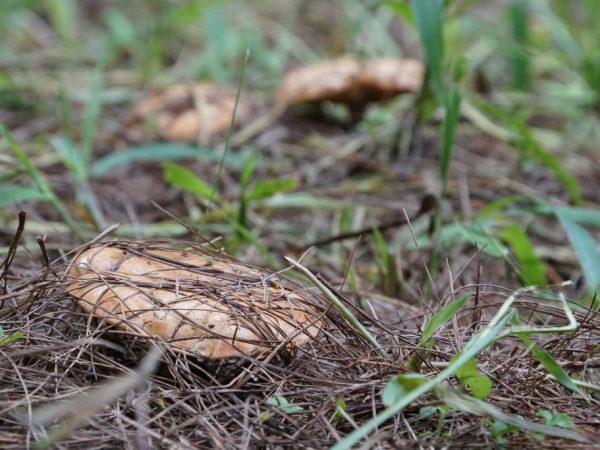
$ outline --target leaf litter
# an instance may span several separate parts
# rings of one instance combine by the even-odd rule
[[[6,335],[21,330],[25,335],[2,347],[1,386],[4,397],[0,403],[0,447],[19,448],[37,442],[47,446],[56,441],[64,448],[114,448],[142,442],[150,448],[327,448],[385,407],[380,396],[389,379],[409,371],[407,364],[413,352],[426,353],[421,374],[432,378],[501,305],[510,292],[489,286],[452,321],[438,327],[426,350],[418,345],[420,333],[408,324],[388,324],[357,308],[353,299],[340,298],[387,352],[383,355],[316,289],[295,278],[253,267],[231,258],[209,244],[160,240],[95,242],[78,250],[70,263],[61,258],[35,277],[11,280],[0,305],[1,324]],[[599,402],[593,395],[585,399],[564,390],[514,339],[504,338],[477,355],[478,367],[493,380],[491,396],[471,408],[464,400],[438,420],[438,430],[431,426],[432,417],[420,414],[421,408],[443,405],[445,397],[428,393],[370,436],[383,448],[411,447],[417,431],[420,445],[434,445],[453,429],[452,446],[472,445],[474,437],[486,448],[498,442],[477,415],[520,423],[519,415],[540,423],[538,410],[559,411],[573,419],[574,427],[534,442],[551,447],[566,445],[584,448],[597,437]],[[209,326],[193,338],[213,342],[202,349],[176,344],[181,330],[168,334],[156,333],[149,324],[156,320],[157,305],[147,305],[148,290],[155,290],[154,298],[166,300],[168,313],[175,315],[176,327],[203,328],[196,323],[205,317],[187,318],[162,291],[193,293],[199,303],[245,305],[264,309],[260,315],[241,310],[224,314],[239,315],[243,325],[226,321],[219,339],[225,352],[217,355]],[[593,384],[600,331],[598,314],[579,306],[573,312],[579,325],[575,333],[535,336],[535,345]],[[555,303],[529,293],[515,303],[525,324],[565,322],[563,310]],[[282,325],[280,316],[272,323],[261,323],[267,310],[283,306],[281,291],[313,319],[307,323],[300,319],[296,337]],[[135,306],[126,313],[109,305],[116,294]],[[533,440],[523,432],[512,434],[510,443],[528,448]],[[153,355],[136,371],[139,361],[156,345],[163,349],[160,364]],[[238,344],[248,339],[261,350],[255,353]],[[237,341],[235,327],[253,330]],[[465,292],[465,288],[449,293],[450,298]],[[120,255],[116,262],[108,256],[115,251]],[[138,319],[151,312],[150,321]],[[458,390],[458,380],[448,380]]]

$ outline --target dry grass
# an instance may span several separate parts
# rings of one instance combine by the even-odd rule
[[[56,446],[69,449],[116,448],[327,448],[382,409],[380,391],[393,375],[407,370],[405,366],[419,336],[409,328],[381,322],[353,307],[354,312],[394,358],[386,360],[362,337],[318,293],[295,280],[263,271],[297,292],[301,291],[323,315],[325,325],[318,339],[290,352],[280,346],[263,358],[214,362],[165,348],[160,364],[149,378],[113,401],[90,394],[87,401],[96,411],[87,418],[83,427],[63,437]],[[36,409],[46,405],[58,405],[114,378],[135,375],[135,368],[151,346],[151,338],[117,330],[114,326],[90,317],[65,292],[64,263],[61,259],[34,277],[10,280],[8,293],[1,298],[0,323],[7,334],[21,330],[25,337],[0,348],[0,418],[0,447],[10,449],[29,447],[58,432],[69,420],[46,427],[32,425]],[[477,359],[481,370],[493,378],[494,391],[488,401],[499,409],[541,422],[536,413],[541,409],[566,413],[573,419],[580,435],[590,440],[599,424],[600,402],[592,397],[587,402],[561,387],[517,340],[506,338],[483,351]],[[381,427],[363,445],[381,448],[412,448],[440,444],[455,447],[488,448],[500,445],[488,430],[487,419],[455,410],[444,417],[420,415],[421,407],[440,405],[439,399],[430,394]],[[433,376],[489,318],[510,292],[490,286],[482,286],[477,301],[438,331],[423,373]],[[596,383],[598,361],[595,355],[600,337],[600,319],[596,313],[579,306],[574,312],[580,326],[574,334],[541,335],[536,345],[551,354],[568,371],[576,371]],[[531,296],[518,301],[521,318],[532,324],[564,323],[564,315],[560,307]],[[508,436],[509,445],[524,448],[557,447],[586,448],[590,445],[517,432]],[[275,407],[266,402],[280,395],[294,406]],[[477,286],[468,286],[454,292],[476,291]]]

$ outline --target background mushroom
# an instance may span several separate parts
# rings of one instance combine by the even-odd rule
[[[388,57],[363,60],[352,57],[344,57],[297,68],[286,75],[276,94],[276,101],[286,104],[315,103],[329,101],[346,104],[352,111],[361,111],[368,103],[384,100],[406,92],[418,92],[422,86],[425,70],[421,62],[411,59],[403,59]]]

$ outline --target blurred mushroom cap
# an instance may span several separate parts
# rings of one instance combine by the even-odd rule
[[[387,57],[362,60],[350,56],[337,59],[324,61],[292,70],[285,77],[276,94],[276,101],[287,104],[293,104],[330,101],[347,104],[354,109],[361,109],[368,103],[384,100],[406,92],[418,92],[423,84],[425,69],[422,63],[416,60]]]
[[[166,140],[188,142],[207,141],[211,138],[228,130],[233,115],[236,95],[236,90],[230,87],[207,83],[174,85],[164,90],[148,92],[127,114],[124,121],[127,127],[127,134],[136,141],[153,131],[161,138]],[[246,121],[252,108],[250,103],[242,95],[237,110],[234,125],[239,125]]]

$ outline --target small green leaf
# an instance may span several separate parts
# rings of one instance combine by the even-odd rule
[[[106,12],[103,17],[109,31],[111,37],[120,46],[131,49],[138,43],[136,36],[136,30],[132,23],[127,16],[115,8],[109,8]]]
[[[516,203],[527,199],[522,195],[512,195],[510,196],[506,196],[487,204],[482,208],[481,208],[477,214],[479,218],[493,214],[506,208]]]
[[[574,424],[572,419],[567,415],[562,413],[554,412],[544,409],[538,411],[537,415],[544,418],[545,424],[551,426],[557,426],[565,428],[573,427]]]
[[[546,267],[542,260],[538,257],[532,244],[524,230],[517,224],[511,224],[504,229],[500,234],[501,239],[508,243],[521,267],[521,277],[526,284],[533,285],[542,286],[547,284],[546,273]]]
[[[508,248],[498,239],[490,235],[478,222],[470,225],[459,224],[458,223],[458,229],[462,232],[463,238],[470,241],[475,244],[486,254],[493,257],[502,258],[508,256]]]
[[[386,385],[382,391],[381,395],[384,406],[388,407],[398,402],[408,393],[426,383],[428,379],[420,374],[412,373],[406,374],[399,374],[392,378]]]
[[[271,406],[275,407],[288,414],[293,414],[301,412],[305,409],[302,406],[291,404],[285,397],[281,396],[276,396],[270,398],[265,401],[265,403]]]
[[[456,373],[457,378],[460,380],[461,384],[468,386],[471,393],[475,398],[484,399],[491,393],[492,387],[492,383],[490,378],[480,373],[477,364],[476,359],[473,357],[459,369]]]
[[[419,418],[427,418],[438,414],[442,412],[439,406],[424,406],[419,409]]]
[[[418,346],[423,347],[427,346],[434,332],[447,322],[458,312],[471,297],[472,293],[464,293],[455,300],[433,315],[424,328]]]
[[[415,21],[410,5],[402,0],[385,0],[385,5],[392,9],[397,16],[403,19],[410,24],[414,25]]]
[[[259,180],[247,195],[247,200],[255,200],[264,199],[272,196],[277,193],[290,191],[296,188],[299,182],[293,179],[279,179],[275,180]]]
[[[211,199],[212,197],[219,198],[216,194],[213,195],[213,188],[201,179],[191,171],[184,167],[174,163],[168,162],[163,163],[165,181],[173,186],[181,189],[181,190],[195,194],[206,199]]]
[[[0,347],[2,346],[9,345],[9,344],[18,340],[24,337],[24,333],[22,331],[18,331],[9,335],[4,335],[4,331],[3,334],[0,338]]]
[[[347,404],[344,399],[340,398],[336,398],[335,401],[336,406],[335,407],[335,411],[333,417],[338,417],[343,416],[343,414],[347,409]]]
[[[243,191],[248,185],[255,170],[255,158],[254,154],[249,154],[248,159],[247,159],[240,176],[240,186]]]
[[[502,437],[508,434],[512,434],[521,430],[517,426],[507,424],[501,421],[495,420],[489,425],[489,429],[492,435],[496,437]]]

